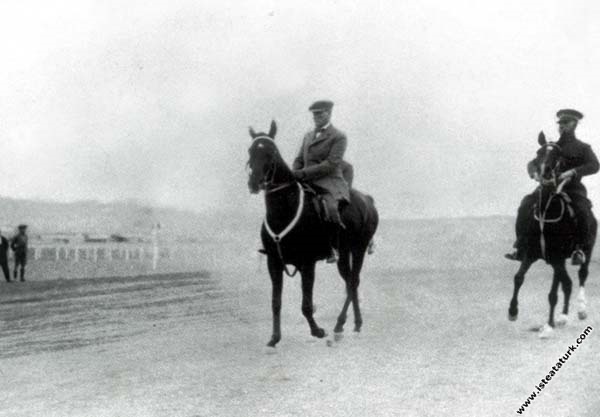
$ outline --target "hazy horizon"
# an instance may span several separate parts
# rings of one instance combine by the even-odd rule
[[[313,126],[307,107],[315,99],[328,98],[335,102],[332,123],[348,134],[347,159],[355,165],[355,186],[373,196],[383,218],[421,218],[514,216],[521,197],[536,187],[526,174],[525,163],[534,156],[538,131],[556,140],[555,111],[565,107],[577,108],[585,114],[577,135],[600,151],[600,71],[599,28],[600,4],[583,0],[565,7],[564,2],[468,1],[381,2],[351,1],[342,4],[333,0],[310,4],[299,1],[127,1],[56,1],[29,1],[0,5],[4,60],[0,81],[0,150],[5,157],[0,168],[0,196],[59,201],[96,200],[102,202],[129,200],[205,213],[238,208],[253,213],[262,213],[263,196],[250,195],[246,186],[247,126],[266,131],[272,118],[279,123],[277,141],[286,161],[291,164],[303,134]],[[595,176],[584,180],[593,201],[598,201],[600,186]]]

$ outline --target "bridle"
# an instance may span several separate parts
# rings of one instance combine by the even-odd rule
[[[274,160],[270,165],[265,174],[263,178],[259,183],[259,189],[263,189],[267,195],[268,194],[287,188],[292,185],[294,185],[295,181],[289,181],[279,184],[275,184],[274,180],[277,170],[277,165]],[[270,141],[274,143],[274,140],[270,137],[265,135],[261,135],[254,138],[252,143],[254,143],[260,139],[265,139]],[[250,161],[249,160],[245,166],[249,167]],[[261,146],[260,144],[257,146]]]
[[[552,178],[548,180],[544,179],[542,176],[545,170],[545,162],[542,162],[540,169],[542,175],[540,175],[539,181],[542,186],[552,186],[558,189],[557,182],[558,174],[560,167],[561,163],[560,158],[552,170]],[[557,143],[553,142],[549,142],[543,145],[543,149],[545,149],[547,154],[553,150],[553,149],[557,149],[559,154],[562,154],[562,149]]]
[[[274,180],[277,169],[277,165],[274,160],[267,170],[262,181],[260,183],[261,188],[265,190],[265,200],[267,195],[284,189],[296,184],[299,191],[299,199],[297,208],[294,217],[288,225],[280,233],[275,233],[270,226],[265,215],[263,223],[267,232],[276,244],[278,255],[283,266],[284,272],[290,277],[294,276],[298,271],[297,267],[291,274],[284,261],[281,247],[281,241],[288,233],[292,231],[299,221],[301,217],[304,207],[305,193],[299,182],[295,181],[289,181],[275,185]],[[265,135],[261,135],[253,138],[253,144],[260,139],[267,139],[274,143],[274,140],[270,137]],[[248,160],[247,166],[250,165]]]

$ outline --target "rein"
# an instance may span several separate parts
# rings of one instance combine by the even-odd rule
[[[544,233],[544,228],[545,224],[551,224],[560,222],[564,216],[566,204],[564,199],[569,198],[561,191],[568,180],[563,180],[558,186],[555,192],[551,193],[546,203],[544,210],[542,211],[542,188],[541,186],[538,193],[539,195],[539,215],[534,212],[534,217],[538,222],[540,229],[540,246],[543,258],[546,259],[546,245]],[[552,219],[547,219],[546,216],[551,203],[555,197],[560,197],[561,208],[560,215]]]

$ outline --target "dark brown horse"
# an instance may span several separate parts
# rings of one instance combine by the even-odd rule
[[[261,232],[261,239],[266,251],[268,268],[272,284],[273,333],[268,345],[273,347],[281,340],[281,326],[280,317],[284,271],[289,275],[292,268],[300,272],[302,283],[302,312],[308,322],[312,336],[324,338],[327,334],[316,322],[313,316],[313,289],[315,277],[315,264],[329,255],[329,227],[324,224],[313,202],[315,196],[296,181],[289,167],[282,158],[274,141],[277,128],[272,120],[269,133],[257,133],[250,127],[252,141],[249,151],[249,188],[252,193],[265,192],[266,213]],[[362,324],[358,293],[360,273],[367,248],[376,230],[378,223],[378,214],[372,198],[352,189],[349,203],[341,209],[341,217],[346,228],[340,233],[338,270],[345,282],[347,296],[334,330],[337,335],[342,333],[350,303],[354,307],[355,331],[360,331]]]
[[[554,314],[557,299],[558,286],[562,286],[564,301],[562,312],[557,321],[558,325],[565,325],[568,319],[569,305],[572,288],[572,282],[565,265],[565,260],[570,257],[575,245],[575,219],[569,206],[569,198],[562,190],[564,183],[559,183],[558,178],[560,174],[561,157],[561,148],[555,142],[547,142],[542,131],[538,139],[540,146],[537,156],[538,177],[541,185],[536,189],[538,199],[534,213],[530,220],[526,249],[518,271],[514,277],[514,289],[509,309],[509,320],[513,321],[517,319],[518,313],[518,293],[524,281],[525,275],[533,263],[540,259],[544,259],[554,270],[552,285],[548,297],[550,308],[548,321],[541,330],[540,337],[545,338],[550,336],[555,325]],[[581,320],[586,318],[584,286],[589,272],[589,265],[594,245],[597,228],[594,216],[589,240],[582,249],[585,254],[586,260],[580,267],[578,272],[579,280],[579,308],[578,315]]]

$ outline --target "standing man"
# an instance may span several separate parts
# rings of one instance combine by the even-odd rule
[[[563,189],[571,198],[577,221],[576,238],[576,246],[571,258],[571,263],[578,266],[586,262],[585,255],[582,249],[589,240],[592,220],[591,208],[592,204],[587,197],[587,190],[581,181],[583,177],[597,173],[600,167],[598,160],[590,145],[579,140],[574,134],[579,121],[584,117],[581,112],[571,109],[562,109],[557,112],[559,139],[556,144],[561,148],[562,170],[559,176],[559,181],[568,180]],[[521,260],[527,244],[527,222],[533,211],[533,207],[537,199],[537,194],[535,192],[524,197],[518,210],[516,224],[517,239],[514,245],[516,251],[504,256],[512,260]],[[538,170],[535,159],[528,163],[527,167],[529,174],[533,179]]]
[[[15,257],[14,278],[17,281],[17,273],[20,266],[20,278],[21,282],[25,281],[24,275],[25,273],[25,266],[27,262],[28,241],[28,237],[26,234],[27,225],[22,224],[18,226],[18,234],[13,237],[11,244],[11,248],[14,252]]]
[[[9,240],[0,232],[0,267],[1,267],[7,282],[11,282],[10,278],[10,274],[8,264],[8,258]]]
[[[306,133],[303,139],[302,144],[292,166],[294,175],[299,180],[310,183],[321,194],[327,210],[329,221],[332,225],[331,240],[331,253],[326,263],[335,263],[338,256],[337,252],[339,241],[339,229],[344,227],[339,212],[340,202],[350,202],[348,185],[342,174],[342,168],[343,158],[347,145],[346,135],[331,124],[331,118],[333,102],[328,100],[321,100],[313,103],[308,110],[312,112],[315,128]]]

